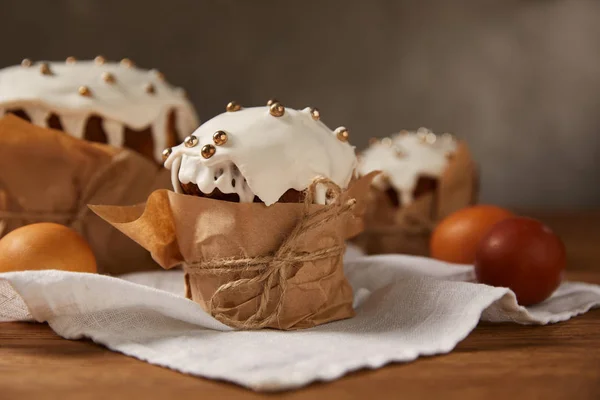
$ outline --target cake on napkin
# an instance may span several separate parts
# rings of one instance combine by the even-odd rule
[[[371,188],[368,210],[365,216],[365,231],[355,242],[370,254],[387,253],[402,253],[418,255],[427,255],[430,235],[438,221],[455,211],[476,202],[478,189],[477,171],[466,144],[448,133],[437,135],[424,127],[414,132],[404,131],[381,140],[373,140],[368,148],[360,154],[358,170],[362,176],[374,171],[382,171],[382,174],[374,178]]]
[[[352,291],[344,275],[342,261],[346,239],[360,233],[365,204],[363,197],[374,174],[355,180],[356,158],[353,147],[348,142],[348,130],[342,127],[333,131],[320,121],[320,113],[314,108],[299,110],[287,108],[277,101],[270,101],[267,106],[246,108],[230,102],[226,112],[204,123],[181,144],[165,151],[166,165],[171,171],[175,193],[165,190],[152,193],[146,204],[128,208],[93,206],[95,212],[150,251],[157,262],[166,269],[180,265],[184,268],[187,295],[223,323],[238,329],[257,329],[262,328],[299,329],[353,316]]]

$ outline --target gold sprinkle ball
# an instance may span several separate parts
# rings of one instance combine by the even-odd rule
[[[455,139],[455,136],[451,133],[445,132],[447,133],[443,133],[441,136],[443,140],[452,141],[456,140]]]
[[[343,142],[347,142],[349,138],[349,133],[347,129],[345,127],[341,126],[342,127],[338,127],[334,132],[339,140]]]
[[[68,57],[67,57],[65,61],[67,65],[68,64],[75,64],[77,60],[75,57],[71,56],[70,56]]]
[[[154,85],[151,83],[147,83],[144,88],[146,92],[146,93],[151,94],[155,94],[156,90]]]
[[[46,63],[41,63],[40,66],[40,72],[44,75],[52,75],[52,72],[48,64]]]
[[[103,65],[106,61],[105,57],[104,57],[100,55],[96,56],[94,60],[95,64],[99,65]]]
[[[207,144],[202,147],[201,152],[202,157],[206,159],[211,158],[216,152],[216,147],[210,144]]]
[[[424,137],[424,140],[426,144],[433,144],[437,141],[437,137],[434,133],[430,132],[431,133],[427,133]]]
[[[403,158],[407,156],[406,152],[402,150],[399,146],[394,146],[393,148],[395,156],[399,158]]]
[[[388,137],[384,137],[386,138],[381,139],[381,143],[385,146],[390,147],[392,144],[392,139]]]
[[[135,66],[135,64],[131,59],[127,58],[123,58],[120,62],[121,65],[125,67],[130,68],[134,66]]]
[[[279,103],[278,99],[272,98],[267,101],[267,106],[271,106],[275,103]]]
[[[228,136],[226,132],[221,130],[217,131],[213,134],[213,141],[215,145],[220,146],[226,144],[228,140]]]
[[[282,104],[278,102],[275,102],[270,105],[270,107],[269,111],[272,116],[279,117],[283,116],[285,113],[285,108]]]
[[[311,118],[312,116],[313,120],[320,120],[320,112],[317,108],[311,107],[310,110]]]
[[[91,91],[88,86],[80,86],[78,89],[78,93],[82,96],[87,97],[91,97],[92,94]]]
[[[189,148],[194,147],[198,144],[198,139],[196,136],[190,135],[184,139],[184,145]]]
[[[104,72],[102,75],[102,79],[107,83],[111,84],[115,82],[116,80],[115,75],[109,72]]]
[[[163,161],[166,161],[168,157],[172,154],[172,148],[167,148],[163,150],[162,155]]]
[[[22,60],[21,65],[23,67],[30,67],[32,65],[32,61],[30,59],[26,58]]]
[[[154,72],[156,76],[159,80],[164,81],[166,80],[165,74],[162,72],[158,70],[154,70]]]
[[[227,112],[235,112],[241,110],[242,106],[237,103],[238,102],[232,101],[227,104],[226,109]]]

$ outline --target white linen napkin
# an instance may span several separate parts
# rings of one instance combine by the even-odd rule
[[[89,274],[54,271],[31,271],[0,274],[0,321],[34,320],[48,323],[57,334],[68,339],[89,338],[115,351],[185,373],[233,382],[258,391],[275,391],[296,388],[317,380],[330,381],[359,368],[378,368],[390,362],[409,362],[421,356],[448,353],[474,329],[480,319],[497,322],[508,321],[524,324],[547,324],[566,320],[600,305],[600,286],[582,283],[566,282],[544,303],[526,309],[517,305],[514,294],[510,290],[473,283],[473,267],[452,265],[425,258],[397,255],[364,256],[350,248],[346,255],[346,272],[355,292],[356,317],[304,330],[287,332],[271,330],[255,331],[234,331],[214,319],[193,302],[183,297],[183,273],[178,271],[138,273],[119,278]]]

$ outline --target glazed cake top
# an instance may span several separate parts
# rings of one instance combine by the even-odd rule
[[[204,123],[183,143],[167,151],[168,157],[164,165],[171,170],[174,190],[181,193],[180,183],[195,183],[204,194],[210,194],[215,188],[224,193],[237,193],[241,202],[251,202],[256,194],[267,206],[276,202],[288,189],[305,190],[317,176],[327,177],[341,187],[346,188],[353,175],[357,163],[354,148],[347,141],[347,132],[344,127],[333,131],[320,121],[318,110],[307,108],[300,110],[281,107],[277,110],[284,110],[283,115],[277,116],[276,104],[272,106],[246,108],[225,112]],[[317,192],[317,203],[325,204],[325,193]]]
[[[188,134],[199,125],[194,108],[186,98],[184,91],[167,83],[161,73],[155,70],[146,70],[135,67],[131,61],[125,59],[119,63],[107,62],[100,56],[93,61],[41,62],[32,63],[25,59],[22,65],[0,69],[0,116],[8,109],[23,109],[36,125],[47,126],[46,121],[50,113],[55,113],[60,117],[64,130],[76,137],[82,137],[86,119],[93,114],[109,120],[112,125],[105,126],[110,144],[119,146],[122,139],[119,135],[124,125],[138,131],[151,126],[159,132],[154,132],[158,143],[157,159],[160,160],[160,152],[165,146],[161,139],[165,136],[167,116],[171,110],[175,111],[179,131]]]
[[[421,128],[416,132],[403,131],[372,144],[361,154],[358,170],[361,175],[377,170],[384,172],[373,180],[373,185],[384,191],[391,186],[400,196],[403,205],[413,202],[413,193],[420,177],[426,177],[439,178],[445,170],[449,160],[449,156],[456,151],[457,144],[455,138],[449,134],[437,135],[425,128]]]

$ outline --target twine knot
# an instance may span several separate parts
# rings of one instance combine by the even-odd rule
[[[327,178],[319,177],[314,180],[306,190],[305,194],[303,215],[292,231],[274,254],[262,256],[237,258],[235,257],[187,263],[185,267],[187,274],[194,275],[205,273],[218,274],[236,272],[252,272],[257,274],[250,278],[240,278],[226,283],[217,288],[209,302],[209,311],[215,318],[229,326],[239,329],[260,329],[268,326],[278,319],[282,311],[289,273],[292,268],[303,263],[341,256],[345,249],[344,241],[342,244],[310,252],[296,252],[297,241],[301,236],[322,226],[353,210],[357,200],[352,199],[342,202],[341,197],[342,189]],[[259,283],[261,292],[256,311],[245,321],[234,320],[225,314],[229,309],[219,306],[219,296],[226,292],[245,287]],[[313,203],[316,189],[318,185],[324,185],[331,203],[311,212],[310,207]],[[278,286],[278,295],[274,309],[268,313],[268,307],[272,297],[271,290]]]

